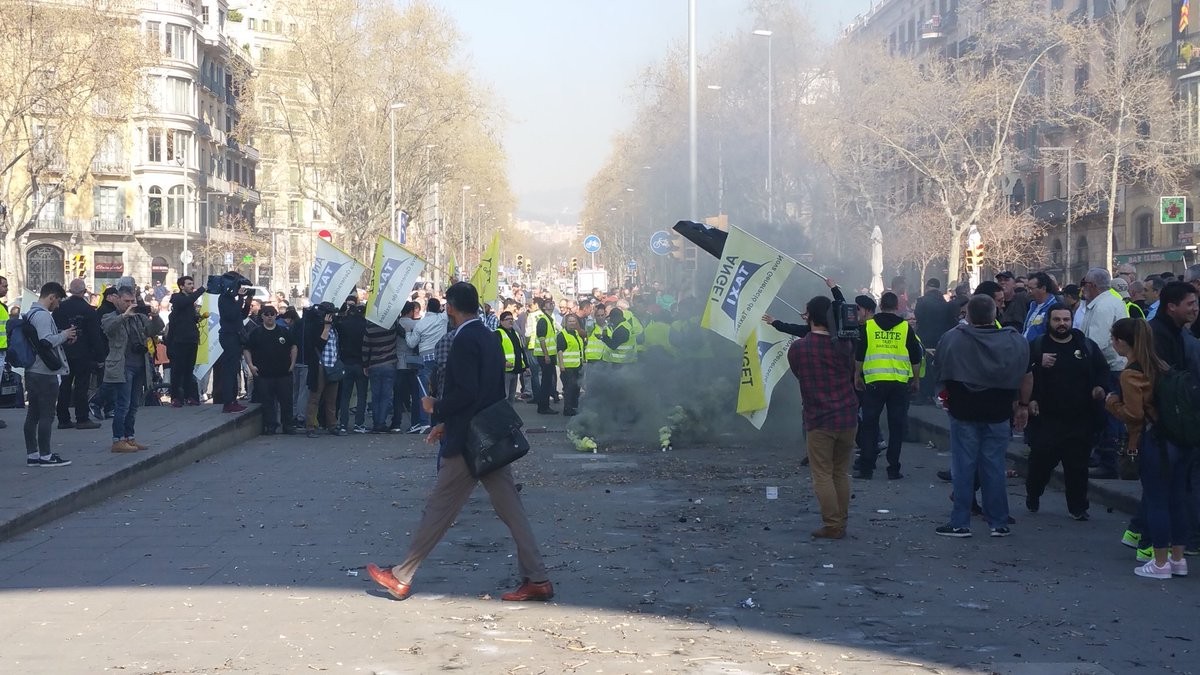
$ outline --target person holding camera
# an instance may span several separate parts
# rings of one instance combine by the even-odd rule
[[[172,407],[178,408],[184,405],[199,405],[199,389],[194,373],[200,337],[199,325],[200,317],[195,304],[207,290],[202,286],[197,288],[194,279],[188,275],[178,278],[178,291],[170,296],[169,328],[166,342],[171,371],[170,395],[172,400]]]
[[[78,339],[64,346],[69,372],[62,377],[57,404],[58,429],[97,429],[101,426],[100,422],[89,419],[88,397],[92,376],[96,369],[95,364],[104,361],[105,355],[99,320],[96,309],[90,305],[84,297],[87,291],[86,282],[78,278],[70,282],[68,289],[70,295],[53,313],[54,320],[60,330],[73,326],[78,332]],[[75,410],[75,422],[71,418],[71,407]]]
[[[222,348],[222,353],[214,365],[213,385],[214,391],[213,403],[223,405],[223,413],[240,413],[248,409],[237,401],[238,387],[242,350],[242,341],[241,336],[245,320],[249,314],[251,298],[247,293],[249,284],[248,280],[235,272],[228,272],[221,277],[222,289],[218,299],[218,310],[220,319],[219,334],[219,342]]]
[[[103,387],[111,392],[115,401],[115,410],[112,421],[113,436],[112,453],[128,453],[148,449],[134,439],[136,415],[142,396],[142,389],[149,371],[149,351],[146,345],[148,317],[139,310],[134,289],[122,287],[114,300],[115,311],[105,314],[101,320],[101,326],[109,344],[109,351],[104,363]]]

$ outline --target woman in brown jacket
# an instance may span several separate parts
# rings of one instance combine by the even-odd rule
[[[1183,546],[1188,537],[1187,488],[1188,458],[1185,451],[1156,433],[1154,426],[1157,417],[1153,394],[1156,382],[1169,368],[1155,354],[1151,329],[1145,320],[1125,318],[1115,322],[1111,330],[1113,347],[1129,362],[1119,377],[1121,394],[1110,393],[1106,399],[1106,409],[1127,425],[1129,439],[1128,454],[1137,457],[1140,477],[1143,486],[1142,509],[1146,522],[1147,533],[1154,550],[1154,559],[1135,569],[1137,576],[1160,579],[1188,575]]]

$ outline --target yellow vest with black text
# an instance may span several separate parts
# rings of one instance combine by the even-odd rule
[[[573,333],[565,331],[561,333],[567,348],[561,352],[559,363],[563,369],[576,369],[581,367],[584,362],[584,340]]]
[[[9,313],[6,306],[2,303],[0,303],[0,351],[7,350],[7,322],[9,318]]]
[[[505,372],[510,372],[516,367],[516,347],[507,333],[503,328],[495,330],[499,335],[504,355],[505,363]]]
[[[557,354],[557,345],[556,340],[557,334],[552,319],[542,312],[537,318],[534,331],[531,338],[531,346],[532,352],[536,357],[553,356]],[[546,326],[545,344],[545,348],[542,347],[542,338],[538,338],[537,327],[541,322],[545,322]]]
[[[625,319],[617,328],[625,327],[628,337],[626,341],[615,349],[611,348],[606,349],[603,359],[606,362],[616,364],[631,364],[637,362],[637,355],[636,346],[631,326],[629,320]]]
[[[866,322],[866,331],[867,345],[865,358],[863,364],[863,378],[866,383],[883,382],[908,382],[914,377],[907,347],[907,340],[910,328],[908,322],[902,321],[890,330],[883,330],[873,317]]]
[[[605,329],[598,323],[593,329],[587,341],[585,348],[585,356],[587,363],[603,361],[607,347],[602,338]]]

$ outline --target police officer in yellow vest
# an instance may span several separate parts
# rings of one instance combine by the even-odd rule
[[[630,323],[620,308],[613,308],[608,316],[609,336],[601,338],[607,347],[603,361],[611,366],[618,367],[636,363],[638,359],[634,334]]]
[[[557,336],[558,357],[561,368],[564,407],[563,416],[572,416],[577,414],[580,392],[580,379],[585,361],[585,349],[588,341],[582,329],[582,322],[576,314],[571,313],[564,315],[562,330]]]
[[[881,296],[878,312],[864,323],[856,349],[856,387],[862,394],[862,453],[857,463],[855,478],[872,479],[878,453],[879,419],[883,409],[887,408],[889,435],[887,447],[888,479],[902,479],[900,458],[911,392],[916,392],[919,385],[918,371],[923,357],[923,350],[915,333],[904,319],[898,315],[898,298],[895,293],[887,292]]]
[[[538,414],[559,414],[550,407],[550,396],[557,393],[557,332],[552,319],[553,299],[541,298],[539,304],[541,311],[537,314],[531,346],[532,354],[539,365],[540,377],[535,395]]]
[[[0,375],[4,370],[6,361],[7,341],[7,322],[9,318],[9,314],[7,306],[4,301],[8,291],[8,280],[4,277],[0,275]],[[7,423],[0,419],[0,429],[7,428]]]

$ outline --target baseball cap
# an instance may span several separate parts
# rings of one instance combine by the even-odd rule
[[[870,296],[863,294],[865,295],[859,295],[855,297],[855,304],[859,307],[871,312],[877,311],[877,302]]]

